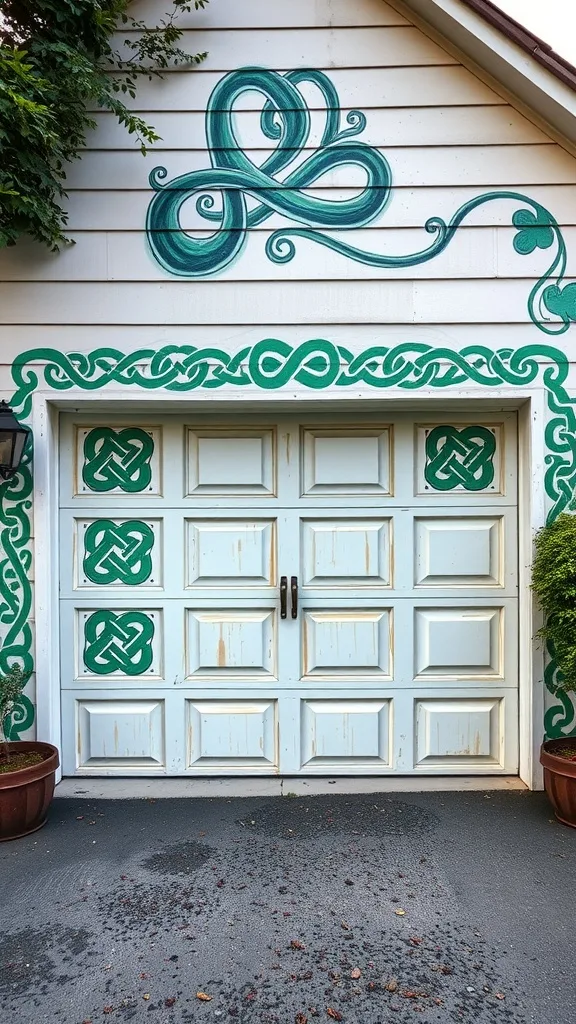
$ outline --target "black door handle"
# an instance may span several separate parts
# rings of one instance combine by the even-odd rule
[[[287,576],[282,576],[280,580],[280,615],[281,619],[287,619],[287,588],[288,590]]]
[[[296,619],[298,614],[298,580],[296,576],[291,576],[291,594],[292,604],[291,613],[292,619]]]

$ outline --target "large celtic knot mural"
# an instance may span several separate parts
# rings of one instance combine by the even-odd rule
[[[450,425],[441,425],[429,431],[426,440],[425,450],[426,458],[424,473],[428,485],[436,490],[447,491],[459,487],[472,491],[483,490],[490,486],[494,478],[494,469],[493,460],[496,450],[496,441],[494,433],[487,428],[479,425],[466,427],[459,429]]]
[[[192,279],[210,277],[232,265],[243,254],[249,230],[278,213],[296,225],[275,230],[268,237],[264,249],[269,260],[282,265],[295,258],[297,239],[305,239],[333,250],[346,258],[378,269],[402,269],[422,264],[442,254],[471,212],[488,203],[505,201],[519,206],[510,216],[516,230],[513,245],[519,255],[529,255],[536,250],[551,251],[548,265],[526,298],[529,315],[538,328],[548,334],[562,334],[576,318],[576,283],[564,284],[567,258],[564,239],[555,217],[541,204],[518,191],[499,189],[472,198],[455,210],[449,222],[437,216],[429,216],[422,228],[433,239],[416,252],[404,256],[360,250],[332,232],[364,227],[378,220],[389,207],[393,192],[392,169],[383,153],[357,138],[368,124],[363,111],[351,110],[343,127],[339,95],[329,76],[318,70],[299,69],[283,73],[259,67],[245,67],[224,75],[213,89],[205,112],[205,135],[211,166],[169,178],[166,167],[154,167],[148,179],[155,193],[149,205],[146,226],[150,249],[157,263],[170,274]],[[255,164],[241,144],[235,125],[234,104],[246,92],[258,92],[263,98],[260,126],[264,137],[277,145],[261,164]],[[365,175],[365,185],[352,198],[329,200],[306,191],[328,173],[346,166],[360,168]],[[325,105],[325,125],[320,145],[305,157],[311,133],[310,109],[300,87],[306,84],[318,88]],[[195,237],[182,228],[180,218],[183,205],[191,200],[210,233]]]
[[[109,586],[120,584],[126,586],[138,586],[149,580],[152,572],[152,562],[151,553],[154,543],[154,533],[149,525],[138,520],[127,520],[119,523],[106,519],[99,519],[89,524],[84,533],[83,571],[87,579],[96,585]]]

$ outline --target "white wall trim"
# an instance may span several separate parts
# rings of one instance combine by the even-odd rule
[[[58,449],[59,416],[56,408],[41,393],[35,393],[32,403],[32,425],[34,441],[33,504],[34,609],[35,629],[36,725],[38,739],[52,743],[61,750],[61,718],[59,616],[58,471],[59,464]]]
[[[519,618],[519,777],[532,789],[543,789],[543,777],[538,755],[544,731],[544,651],[532,640],[540,623],[536,621],[539,611],[535,610],[530,588],[534,533],[545,523],[547,504],[544,485],[545,459],[546,393],[541,389],[530,393],[527,401],[519,408],[518,423],[518,554]]]

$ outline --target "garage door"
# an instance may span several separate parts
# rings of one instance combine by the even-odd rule
[[[217,420],[149,415],[127,419],[63,417],[61,436],[61,667],[65,774],[254,774],[511,773],[517,770],[517,544],[516,415],[422,417],[399,414],[390,419],[338,415],[285,419],[239,417]]]

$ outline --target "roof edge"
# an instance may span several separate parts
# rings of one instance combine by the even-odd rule
[[[499,9],[491,0],[385,0],[394,8],[464,64],[490,87],[536,124],[558,144],[576,156],[576,70],[549,46]]]
[[[493,26],[500,30],[504,35],[520,47],[565,84],[576,91],[576,67],[558,53],[547,43],[529,30],[519,22],[507,14],[489,0],[462,0],[463,3],[481,16]]]

